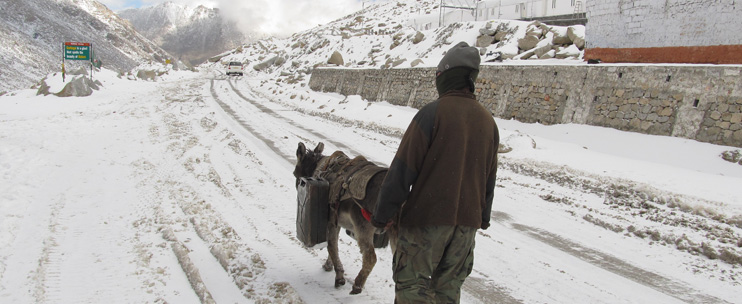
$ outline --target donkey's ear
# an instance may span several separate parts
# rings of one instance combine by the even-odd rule
[[[317,146],[314,150],[315,153],[317,154],[321,154],[323,152],[324,148],[324,144],[321,142],[319,142]]]
[[[305,156],[306,152],[306,148],[304,144],[301,142],[299,142],[297,152],[296,150],[297,159],[301,159]]]

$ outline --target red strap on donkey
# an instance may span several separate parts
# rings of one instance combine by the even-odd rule
[[[372,213],[368,211],[364,208],[361,208],[362,214],[365,219],[369,222],[371,222]]]

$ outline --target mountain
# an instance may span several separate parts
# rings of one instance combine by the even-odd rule
[[[118,12],[119,16],[130,21],[138,31],[184,62],[189,62],[194,65],[201,63],[212,56],[234,48],[251,39],[251,35],[244,34],[239,30],[234,22],[224,19],[217,9],[208,8],[203,6],[191,7],[170,2],[166,2],[156,6],[143,8],[129,9]]]
[[[119,17],[105,6],[94,0],[0,0],[0,92],[28,87],[50,72],[61,71],[62,55],[62,46],[64,42],[85,42],[92,43],[94,56],[102,61],[103,65],[114,70],[127,71],[141,63],[150,62],[162,62],[171,57],[167,52],[137,32],[129,22]],[[86,66],[82,61],[68,61],[67,69]]]

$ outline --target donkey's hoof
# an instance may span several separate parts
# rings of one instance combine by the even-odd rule
[[[349,293],[352,295],[360,294],[362,292],[362,288],[354,285],[352,288],[351,292]]]
[[[339,278],[341,279],[336,279],[335,282],[335,286],[336,288],[341,286],[345,285],[346,282],[344,278]]]

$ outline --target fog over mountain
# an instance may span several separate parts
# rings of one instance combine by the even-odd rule
[[[114,70],[127,71],[141,63],[152,62],[162,62],[171,57],[167,52],[137,32],[131,24],[95,0],[0,0],[0,92],[29,87],[45,75],[61,70],[62,56],[62,43],[71,41],[92,43],[95,56],[102,61],[103,65]],[[81,62],[74,62],[68,61],[67,70],[87,66]]]
[[[171,2],[166,2],[153,7],[129,9],[118,12],[119,16],[130,21],[139,32],[184,62],[194,65],[204,62],[207,58],[238,46],[244,42],[252,40],[254,34],[241,32],[237,27],[235,22],[225,19],[220,13],[219,9],[201,6],[191,7]]]

